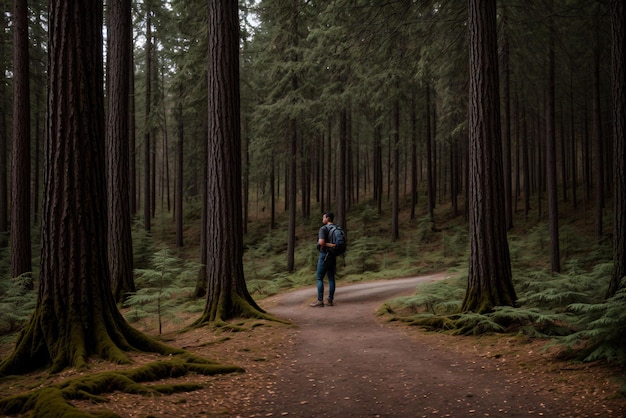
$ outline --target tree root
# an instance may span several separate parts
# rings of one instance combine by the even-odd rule
[[[4,414],[22,414],[32,411],[32,418],[45,417],[112,417],[116,415],[108,411],[93,413],[82,412],[70,404],[70,400],[87,400],[99,403],[107,402],[106,398],[100,395],[116,391],[147,396],[156,396],[198,390],[204,386],[197,384],[180,384],[148,386],[141,383],[157,381],[166,378],[179,377],[192,373],[207,375],[225,374],[245,371],[241,367],[229,365],[223,365],[189,354],[182,354],[169,360],[154,362],[131,370],[109,371],[80,377],[68,380],[55,385],[39,389],[28,393],[11,396],[0,400],[0,411]]]

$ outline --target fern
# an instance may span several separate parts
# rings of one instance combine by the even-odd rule
[[[197,271],[199,267],[198,263],[189,262],[185,263],[180,259],[170,254],[169,249],[165,248],[155,252],[150,259],[151,269],[136,269],[136,286],[140,289],[127,297],[124,306],[131,308],[127,315],[129,320],[137,321],[142,319],[156,317],[160,335],[165,320],[177,321],[176,309],[180,306],[178,297],[190,294],[194,290]]]
[[[581,347],[580,352],[584,361],[604,360],[611,361],[616,361],[625,366],[626,364],[626,280],[624,280],[620,289],[614,296],[603,302],[592,304],[580,303],[572,304],[567,308],[578,315],[576,324],[580,330],[559,340],[558,342],[569,347]]]
[[[436,315],[443,315],[458,312],[461,306],[462,299],[464,292],[464,287],[460,280],[456,279],[430,283],[424,283],[417,286],[416,293],[410,296],[396,298],[387,302],[388,309],[392,311],[399,310],[407,310],[413,313],[427,312]]]
[[[455,321],[455,329],[454,334],[465,335],[477,335],[494,332],[503,332],[505,328],[491,319],[489,316],[470,312],[459,315],[459,316]]]

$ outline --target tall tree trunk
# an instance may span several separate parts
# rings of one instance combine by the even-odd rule
[[[513,227],[513,214],[512,205],[513,201],[512,188],[512,170],[511,135],[510,74],[510,55],[509,40],[507,35],[508,27],[508,9],[503,6],[503,34],[502,56],[504,81],[503,82],[504,92],[503,96],[504,112],[502,120],[503,129],[503,139],[504,183],[505,220],[507,231]]]
[[[170,182],[171,184],[169,165],[170,158],[169,157],[169,135],[167,126],[167,115],[165,97],[165,85],[163,71],[162,72],[161,93],[160,97],[162,113],[162,132],[163,136],[162,149],[161,185],[162,194],[161,198],[162,206],[165,199],[166,203],[166,208],[167,212],[171,212],[171,199]]]
[[[622,284],[622,280],[626,277],[626,51],[626,7],[622,0],[612,0],[610,4],[611,31],[612,37],[612,62],[611,71],[613,98],[613,123],[614,145],[613,158],[614,174],[613,219],[613,270],[607,293],[607,297],[613,296]]]
[[[6,235],[8,232],[8,183],[7,185],[8,177],[8,158],[7,153],[8,143],[7,138],[6,113],[4,109],[4,101],[0,101],[0,248],[7,246],[8,242]],[[4,89],[0,86],[0,94],[3,98],[9,96],[4,94]]]
[[[374,149],[373,153],[374,167],[374,196],[376,200],[378,214],[382,214],[382,187],[383,183],[382,164],[382,127],[377,123],[374,129]]]
[[[144,225],[145,231],[150,232],[151,228],[152,211],[151,176],[151,105],[152,101],[151,94],[152,70],[152,12],[150,8],[150,1],[145,2],[146,9],[146,63],[145,65],[146,77],[144,138]]]
[[[526,117],[526,107],[523,107],[521,112],[522,114],[521,118],[523,122],[522,133],[522,155],[523,187],[524,209],[524,219],[527,220],[529,215],[530,207],[531,181],[530,156],[529,148],[530,148],[528,136],[528,121]]]
[[[276,182],[276,172],[274,155],[272,154],[271,158],[270,185],[270,208],[271,212],[270,229],[273,230],[276,226],[276,186],[275,188]]]
[[[578,181],[577,150],[576,135],[575,122],[574,99],[573,74],[570,77],[570,99],[569,97],[570,105],[570,141],[571,145],[570,152],[571,177],[572,189],[572,204],[574,209],[577,209],[578,205],[578,196],[577,191]]]
[[[358,194],[355,188],[356,181],[355,177],[354,162],[353,135],[352,114],[352,108],[350,104],[347,110],[346,127],[346,145],[345,149],[346,157],[346,210],[350,210],[356,201],[356,197]]]
[[[434,172],[432,139],[431,124],[431,111],[430,88],[427,84],[426,89],[426,129],[425,138],[426,142],[427,182],[428,206],[428,214],[432,222],[434,222],[435,193],[434,188]]]
[[[184,183],[183,179],[184,151],[184,130],[183,107],[184,87],[182,81],[179,85],[178,122],[178,131],[177,151],[176,156],[177,160],[176,169],[175,206],[176,240],[176,244],[177,248],[182,248],[184,245],[183,232],[183,209]]]
[[[596,238],[601,241],[603,234],[603,220],[604,198],[604,176],[605,168],[603,163],[604,159],[604,142],[602,128],[601,106],[600,77],[600,67],[601,63],[600,52],[600,39],[599,18],[596,18],[596,38],[594,52],[593,101],[593,114],[594,136],[596,147],[596,164],[595,177],[596,199],[595,230]]]
[[[506,224],[504,213],[501,130],[500,122],[497,59],[496,0],[469,0],[468,12],[470,85],[469,98],[469,130],[470,164],[469,204],[470,216],[470,254],[467,290],[462,307],[463,312],[471,311],[480,313],[491,311],[495,306],[515,305],[516,295],[513,286],[509,250],[506,233]]]
[[[548,205],[550,240],[551,268],[552,272],[560,272],[560,256],[559,233],[558,204],[557,177],[556,139],[555,126],[555,45],[555,34],[554,21],[550,17],[549,28],[550,32],[548,46],[548,75],[546,121],[546,162]]]
[[[560,112],[561,117],[559,118],[560,126],[559,130],[560,132],[560,160],[561,184],[563,195],[563,201],[567,202],[569,199],[569,183],[568,156],[568,142],[566,139],[565,119],[565,115],[563,107],[563,102],[560,103],[561,107]]]
[[[296,120],[292,118],[290,122],[289,136],[290,148],[288,194],[286,200],[289,204],[288,246],[287,251],[287,271],[292,272],[295,266],[296,228],[297,170],[297,158],[298,152],[297,148],[298,136],[298,125]],[[289,55],[289,59],[293,65],[299,60],[296,52],[294,52],[298,45],[298,17],[299,13],[297,0],[292,0],[292,8],[290,11],[290,18],[289,31],[292,44],[292,51]],[[297,75],[293,74],[291,77],[291,90],[293,94],[297,93],[299,83]]]
[[[208,279],[207,272],[208,257],[207,248],[208,221],[208,205],[203,203],[201,208],[200,255],[200,267],[196,282],[196,287],[194,291],[194,298],[200,298],[206,296],[207,292]],[[203,141],[202,146],[202,155],[204,163],[201,168],[202,177],[201,182],[201,198],[203,202],[207,202],[208,198],[208,167],[207,163],[208,159],[208,141]],[[208,138],[208,123],[204,122],[204,128],[205,138]]]
[[[195,324],[214,322],[219,323],[238,316],[261,317],[265,315],[251,297],[246,287],[243,266],[243,240],[241,198],[241,140],[239,74],[239,36],[238,3],[231,0],[217,0],[208,2],[208,83],[208,115],[209,126],[207,158],[207,198],[204,203],[213,222],[207,232],[207,270],[208,282],[205,310]]]
[[[347,156],[346,152],[348,137],[348,127],[347,129],[348,119],[347,109],[344,105],[340,111],[339,147],[339,151],[336,159],[337,161],[337,176],[335,176],[337,182],[336,223],[340,225],[345,229],[347,228],[346,223],[346,191],[347,163],[346,165]]]
[[[242,218],[243,226],[243,231],[244,235],[248,233],[249,211],[250,179],[250,136],[249,121],[247,117],[243,122],[244,131],[243,132],[243,154],[243,195],[242,199],[243,219]]]
[[[418,193],[417,188],[418,178],[417,155],[417,121],[416,98],[416,93],[414,91],[411,97],[411,182],[410,188],[411,198],[410,219],[413,220],[416,218],[416,208],[418,201]]]
[[[287,271],[292,272],[295,267],[296,224],[297,188],[297,124],[295,120],[291,120],[290,132],[290,150],[287,201],[288,202],[289,220],[287,235],[288,235],[287,260]]]
[[[67,367],[86,367],[89,356],[97,356],[120,364],[131,361],[123,350],[152,350],[164,353],[175,351],[158,344],[129,326],[117,309],[110,287],[111,280],[107,261],[106,208],[104,100],[103,96],[102,1],[87,0],[67,2],[60,0],[52,0],[49,5],[49,50],[47,135],[45,151],[44,195],[40,284],[37,305],[29,323],[20,335],[14,352],[0,364],[0,375],[23,372],[51,365],[53,373]]]
[[[8,101],[10,94],[5,83],[0,83],[0,248],[8,245],[7,235],[9,230],[9,225],[8,210],[9,206],[8,191],[8,172],[9,168],[8,161],[8,129],[7,127]],[[7,31],[0,31],[0,57],[6,57],[9,55],[8,48],[10,42]],[[0,62],[0,70],[1,74],[7,74],[10,69],[7,60],[2,59]],[[0,17],[0,24],[5,28],[9,27],[9,17],[5,12]],[[3,3],[3,10],[9,7]]]
[[[392,145],[393,149],[393,189],[392,212],[392,223],[391,240],[396,241],[400,239],[399,226],[399,222],[400,200],[399,193],[400,175],[400,171],[399,167],[400,163],[400,104],[398,99],[395,99],[393,106],[393,141]]]
[[[129,141],[129,196],[130,207],[129,208],[132,215],[136,214],[138,210],[138,200],[137,181],[136,158],[137,151],[136,146],[136,124],[135,109],[136,105],[135,96],[135,85],[134,62],[133,54],[134,48],[132,36],[130,37],[130,43],[128,46],[130,49],[130,53],[128,73],[129,81],[129,131],[128,135]],[[129,30],[132,34],[132,24]]]
[[[30,215],[30,106],[28,14],[27,0],[14,0],[13,30],[13,135],[11,188],[11,273],[13,278],[32,271],[32,259]]]
[[[135,291],[133,271],[133,252],[131,230],[131,217],[129,201],[129,159],[128,130],[129,78],[130,52],[131,5],[130,0],[113,0],[109,3],[108,36],[109,46],[107,56],[107,65],[108,111],[106,129],[106,158],[108,217],[108,257],[114,298],[118,301],[122,301],[126,293]]]

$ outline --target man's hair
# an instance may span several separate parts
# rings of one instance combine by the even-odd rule
[[[328,218],[329,218],[331,222],[334,222],[334,214],[332,212],[328,211],[324,212],[323,215],[324,215]]]

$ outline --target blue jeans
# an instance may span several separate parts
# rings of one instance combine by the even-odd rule
[[[318,300],[322,301],[324,293],[324,276],[327,275],[329,285],[328,300],[333,301],[335,290],[336,256],[321,252],[320,252],[318,260],[316,276],[317,284]]]

